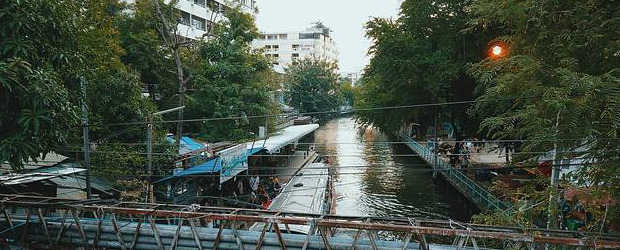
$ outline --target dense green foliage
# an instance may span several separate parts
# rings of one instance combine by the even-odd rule
[[[306,58],[298,60],[286,70],[285,86],[287,90],[286,97],[289,101],[290,105],[295,108],[301,113],[310,113],[310,115],[322,118],[326,117],[327,113],[322,112],[336,111],[343,102],[341,90],[342,85],[336,72],[336,65],[330,62],[315,59]]]
[[[138,0],[134,4],[132,13],[125,13],[119,16],[117,23],[120,34],[121,45],[126,52],[120,57],[124,63],[139,74],[140,80],[145,86],[152,101],[158,103],[160,109],[172,108],[175,104],[161,103],[165,101],[171,101],[176,95],[177,88],[175,82],[175,74],[173,73],[174,63],[171,57],[167,56],[168,52],[162,45],[160,32],[158,30],[157,22],[152,22],[155,18],[155,10],[150,0]]]
[[[429,1],[404,1],[401,6],[400,17],[396,20],[375,18],[367,23],[367,35],[373,42],[369,52],[372,58],[364,73],[364,84],[360,89],[355,108],[363,110],[358,112],[359,121],[366,125],[374,125],[389,131],[397,130],[404,123],[414,122],[420,124],[425,128],[433,123],[435,112],[440,112],[444,120],[448,121],[470,132],[477,129],[475,123],[471,123],[466,113],[468,105],[453,105],[437,110],[433,107],[401,110],[403,112],[384,112],[380,110],[366,110],[374,108],[469,100],[473,100],[474,81],[467,75],[467,63],[479,61],[484,55],[479,52],[487,45],[479,36],[461,32],[469,19],[464,0]]]
[[[609,1],[519,1],[515,0],[433,1],[405,0],[401,7],[401,15],[397,20],[375,19],[367,23],[367,35],[374,41],[370,51],[372,58],[364,73],[364,83],[356,99],[359,121],[365,125],[374,125],[389,131],[397,130],[402,123],[415,122],[427,127],[433,120],[434,108],[419,108],[405,109],[401,112],[377,112],[371,108],[418,104],[476,100],[474,104],[444,105],[439,109],[441,121],[463,126],[463,131],[469,135],[477,130],[495,139],[525,139],[513,161],[533,164],[557,151],[556,159],[577,159],[586,163],[578,171],[569,175],[562,185],[578,185],[601,197],[620,194],[620,145],[618,135],[620,124],[620,5]],[[528,225],[549,207],[543,204],[514,214],[514,219]],[[520,207],[529,207],[531,202],[549,197],[549,188],[543,192],[530,186],[525,190],[518,190],[526,202]],[[508,52],[498,57],[489,57],[489,46],[497,43],[503,45]],[[602,219],[604,210],[594,205],[588,209]],[[607,218],[617,218],[619,205],[610,211]],[[546,186],[547,179],[537,186]]]
[[[478,79],[484,91],[473,111],[484,118],[481,128],[492,132],[495,138],[528,138],[521,148],[525,153],[516,160],[536,160],[543,156],[539,152],[548,152],[557,147],[557,159],[580,159],[589,163],[570,177],[581,185],[589,186],[594,194],[620,194],[620,145],[619,141],[620,117],[620,26],[620,5],[607,1],[502,1],[480,0],[473,2],[471,8],[475,17],[471,22],[473,28],[493,34],[510,46],[510,56],[497,60],[485,60],[473,66],[470,72]],[[610,219],[620,214],[616,209]]]
[[[234,119],[222,119],[207,121],[203,123],[193,123],[185,125],[193,132],[210,141],[253,139],[260,126],[264,126],[266,120],[264,116],[270,113],[271,99],[269,93],[272,89],[267,81],[271,72],[271,62],[260,53],[251,51],[251,41],[258,37],[258,30],[255,25],[253,16],[242,12],[236,8],[225,13],[226,19],[219,22],[214,28],[208,39],[198,44],[198,53],[194,57],[196,66],[193,70],[194,79],[190,83],[190,87],[193,91],[189,95],[187,115],[192,118],[236,118]]]
[[[117,0],[53,1],[26,1],[3,1],[0,5],[0,71],[0,102],[3,108],[0,112],[0,162],[8,161],[15,170],[20,171],[23,162],[30,162],[52,150],[82,160],[82,132],[80,119],[83,115],[80,106],[85,102],[89,119],[93,176],[107,178],[113,181],[119,178],[135,178],[141,176],[145,168],[145,160],[143,140],[146,129],[142,126],[118,127],[111,124],[145,120],[146,115],[154,111],[155,107],[150,101],[142,96],[140,79],[121,59],[125,52],[120,39],[118,23],[122,8]],[[171,169],[169,147],[158,146],[160,152],[155,158],[158,168]],[[86,99],[82,98],[81,77],[86,81]]]
[[[21,169],[22,161],[28,161],[48,152],[59,145],[64,145],[71,131],[78,123],[76,109],[66,86],[66,80],[73,77],[72,71],[76,69],[82,59],[75,40],[78,35],[77,19],[73,12],[80,7],[71,1],[1,1],[0,20],[0,107],[0,162],[8,161],[15,170]]]

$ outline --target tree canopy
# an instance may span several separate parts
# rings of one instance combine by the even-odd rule
[[[192,55],[193,74],[194,78],[190,83],[189,106],[187,112],[188,116],[195,118],[230,118],[228,119],[216,119],[202,123],[187,124],[191,131],[210,141],[231,140],[239,140],[253,138],[258,131],[258,126],[264,126],[266,121],[266,115],[273,113],[270,92],[273,88],[268,81],[271,70],[271,62],[260,53],[251,50],[251,41],[258,37],[258,30],[255,25],[253,16],[234,8],[225,12],[225,18],[216,24],[206,40],[198,43],[196,54]]]
[[[517,160],[536,161],[545,155],[539,152],[556,152],[556,159],[578,159],[586,163],[570,177],[581,185],[589,186],[594,194],[620,194],[620,178],[619,171],[620,145],[617,141],[620,124],[620,45],[618,41],[620,34],[620,6],[608,1],[495,1],[479,0],[472,2],[471,9],[475,17],[470,22],[472,28],[495,35],[498,41],[509,46],[509,55],[499,59],[489,59],[473,65],[471,72],[481,84],[483,91],[472,111],[484,119],[480,127],[491,132],[495,138],[525,138],[522,148],[523,152]]]
[[[309,113],[322,119],[328,115],[324,112],[336,111],[343,102],[342,93],[340,80],[336,72],[337,68],[336,64],[327,61],[310,58],[296,60],[293,65],[286,69],[286,77],[285,82],[286,92],[286,96],[291,106],[295,108],[301,113]]]
[[[360,89],[355,107],[363,111],[357,112],[360,122],[367,125],[373,125],[389,131],[397,130],[402,123],[413,122],[427,126],[433,123],[435,112],[441,112],[444,119],[471,131],[477,126],[469,124],[469,118],[466,113],[468,105],[452,106],[439,110],[428,108],[407,109],[402,112],[384,112],[371,109],[375,108],[460,101],[473,99],[474,81],[467,75],[467,63],[479,61],[484,56],[479,52],[486,44],[480,36],[461,32],[469,19],[464,0],[428,1],[404,1],[401,6],[399,18],[395,20],[376,18],[366,24],[367,35],[373,42],[369,52],[371,61],[364,71],[364,84]]]

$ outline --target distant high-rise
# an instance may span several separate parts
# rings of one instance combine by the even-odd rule
[[[252,47],[257,50],[262,49],[265,55],[272,58],[275,65],[280,65],[284,67],[290,66],[294,60],[304,58],[313,58],[330,61],[336,63],[338,62],[339,53],[335,42],[331,36],[331,30],[318,21],[311,27],[303,31],[283,33],[263,33],[256,39],[252,42]]]
[[[351,86],[353,86],[357,85],[358,82],[361,77],[361,73],[359,72],[346,72],[340,74],[341,77],[346,79],[350,82]]]
[[[222,0],[179,0],[179,1],[176,7],[180,12],[180,18],[177,33],[182,36],[190,38],[196,38],[200,39],[208,31],[212,24],[220,20],[223,16],[223,12],[228,8],[235,6],[240,6],[242,11],[250,13],[254,11],[256,5],[255,0],[234,0],[230,1]],[[134,3],[138,0],[120,0],[130,4]],[[165,2],[170,2],[169,0],[165,0]]]

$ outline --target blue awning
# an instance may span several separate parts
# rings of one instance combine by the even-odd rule
[[[222,168],[222,163],[219,158],[215,158],[206,162],[190,168],[176,172],[172,175],[161,179],[154,183],[165,182],[177,178],[194,176],[195,175],[208,174],[219,173]],[[248,156],[258,152],[263,148],[255,148],[251,150],[248,149]]]
[[[179,150],[179,154],[182,155],[195,151],[207,148],[202,144],[191,138],[187,137],[181,137]],[[172,143],[176,142],[175,141],[173,137],[167,137],[167,140]]]

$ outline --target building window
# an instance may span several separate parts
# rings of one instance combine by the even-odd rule
[[[292,46],[292,50],[295,51],[299,50],[299,44],[293,44]]]
[[[288,35],[286,34],[280,34],[279,37],[279,39],[284,39],[282,40],[287,39],[288,39]]]
[[[192,16],[192,25],[196,28],[200,30],[206,31],[206,20],[202,18],[196,16]]]
[[[320,39],[320,34],[318,33],[300,33],[299,35],[299,39]]]
[[[191,15],[189,13],[182,11],[181,10],[181,14],[180,23],[188,26],[190,25],[190,19]]]
[[[279,49],[279,45],[273,45],[272,47],[273,51],[278,51]]]
[[[272,57],[277,58],[279,58],[279,54],[273,54]]]
[[[277,40],[277,35],[267,35],[267,39],[270,40]]]
[[[266,36],[261,34],[260,36],[259,34],[259,39],[261,40],[265,40],[266,38]]]
[[[293,53],[292,56],[292,58],[298,58],[299,56],[299,54],[297,53]]]
[[[209,9],[213,12],[218,13],[223,13],[224,11],[224,6],[221,4],[213,0],[207,0],[207,4]]]
[[[206,0],[193,0],[193,3],[203,7],[207,6],[206,5]]]

